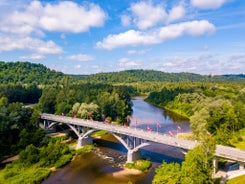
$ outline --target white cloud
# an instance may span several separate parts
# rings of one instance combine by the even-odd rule
[[[20,59],[27,60],[38,60],[45,59],[45,56],[38,54],[33,54],[31,55],[25,56],[21,56]]]
[[[154,44],[158,44],[171,39],[175,39],[184,35],[199,36],[214,32],[216,30],[215,29],[214,25],[205,20],[200,20],[202,21],[195,21],[185,22],[177,24],[174,24],[159,28],[152,31],[148,31],[144,32],[140,31],[130,30],[126,32],[118,34],[112,35],[110,35],[103,39],[103,41],[95,43],[97,48],[112,50],[110,49],[126,46],[149,45]]]
[[[25,6],[24,10],[16,10],[12,12],[5,14],[0,20],[2,24],[0,28],[1,31],[10,33],[19,34],[29,35],[34,32],[50,31],[67,32],[78,33],[88,31],[92,27],[98,27],[103,26],[104,22],[106,19],[106,15],[102,9],[99,6],[92,4],[81,6],[73,2],[67,1],[60,2],[57,4],[49,4],[43,5],[38,1],[32,1],[29,5]]]
[[[166,20],[167,16],[167,15],[163,6],[162,5],[158,5],[154,6],[151,2],[143,2],[143,1],[141,2],[132,4],[130,8],[130,9],[133,13],[135,17],[134,16],[134,21],[140,30],[141,29],[146,29],[155,25],[160,22],[164,22]]]
[[[29,37],[21,38],[23,37],[18,38],[14,37],[5,37],[0,36],[0,51],[22,50],[28,50],[33,51],[39,54],[58,54],[62,52],[62,48],[57,45],[52,41],[46,41],[46,42],[41,40]]]
[[[215,9],[220,7],[224,4],[226,0],[191,0],[191,2],[192,6],[202,9]]]
[[[128,50],[127,53],[129,55],[134,55],[135,54],[142,55],[148,52],[150,50],[144,49],[146,50]]]
[[[137,27],[142,30],[149,29],[147,28],[153,27],[159,24],[168,23],[178,20],[184,17],[185,15],[185,9],[182,2],[178,6],[174,6],[170,9],[168,13],[166,12],[165,7],[163,4],[153,5],[151,1],[146,2],[142,1],[137,3],[131,4],[131,5],[130,9],[133,15],[133,20]]]
[[[97,42],[96,45],[97,48],[107,49],[110,50],[118,47],[127,46],[135,46],[141,44],[145,45],[150,44],[155,44],[159,42],[154,36],[155,35],[146,34],[143,32],[133,30],[129,30],[129,31],[115,35],[110,35],[107,37],[101,42]]]
[[[56,2],[56,4],[46,3],[41,3],[41,1],[21,1],[15,4],[15,1],[9,0],[11,1],[4,1],[0,4],[1,8],[4,8],[4,13],[0,12],[0,20],[1,24],[0,29],[0,51],[25,50],[31,50],[38,54],[57,54],[62,52],[62,48],[50,40],[46,41],[41,40],[45,37],[46,31],[78,33],[88,31],[92,27],[97,27],[102,26],[106,18],[106,15],[100,7],[91,3],[80,5],[70,1],[66,1]],[[60,34],[64,38],[65,34]]]
[[[129,26],[131,22],[131,20],[130,16],[126,15],[122,15],[121,17],[121,21],[123,26]]]
[[[129,69],[136,68],[140,66],[141,66],[141,62],[139,61],[135,61],[128,58],[122,58],[118,60],[119,62],[119,70],[124,70]]]
[[[82,68],[82,66],[80,65],[76,65],[75,68],[78,69]]]
[[[94,57],[89,55],[81,54],[77,54],[79,55],[72,55],[68,57],[68,59],[80,61],[90,61],[94,60]]]
[[[38,29],[38,23],[40,15],[42,11],[42,7],[39,1],[33,1],[24,11],[20,11],[16,10],[12,12],[7,13],[2,16],[0,20],[2,24],[0,28],[1,31],[10,34],[15,34],[24,36],[29,35],[32,33],[36,33],[41,34],[42,31]]]
[[[173,57],[165,59],[165,63],[160,66],[162,67],[159,67],[161,71],[170,72],[187,72],[203,74],[207,74],[212,73],[216,75],[227,74],[239,74],[244,73],[243,67],[244,69],[245,67],[245,55],[243,54],[235,54],[228,56],[224,58],[216,54],[214,55],[206,54],[208,55],[202,55],[189,57],[183,56]]]
[[[173,21],[181,19],[183,16],[184,18],[185,12],[185,10],[183,6],[179,5],[180,6],[176,6],[171,9],[168,16],[167,22],[173,22]]]
[[[98,6],[93,4],[89,4],[88,6],[80,6],[77,4],[73,2],[67,1],[65,1],[55,5],[49,4],[48,4],[44,7],[43,8],[43,13],[40,18],[40,27],[45,30],[51,31],[70,32],[76,33],[88,31],[90,27],[98,27],[103,26],[106,16],[103,10]]]

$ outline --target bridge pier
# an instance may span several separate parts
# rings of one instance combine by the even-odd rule
[[[127,162],[130,163],[134,162],[136,160],[141,158],[141,156],[139,150],[136,151],[132,150],[128,150],[127,155]]]
[[[83,137],[79,137],[78,140],[76,148],[81,148],[83,146],[93,144],[93,140],[91,136],[87,135],[89,136]]]
[[[218,161],[217,157],[214,157],[213,160],[213,173],[215,174],[217,172],[218,168]]]
[[[239,170],[244,170],[245,163],[239,162]]]

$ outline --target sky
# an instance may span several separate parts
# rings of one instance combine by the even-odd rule
[[[58,0],[0,0],[0,61],[25,61],[42,64],[52,69],[68,74],[92,74],[102,72],[113,72],[134,69],[155,70],[172,73],[187,72],[205,75],[212,74],[216,75],[227,74],[245,74],[245,0],[124,0],[93,0],[89,1],[75,0],[66,1]]]

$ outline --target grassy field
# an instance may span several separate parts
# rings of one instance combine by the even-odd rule
[[[226,184],[245,184],[245,175],[240,176],[229,180],[228,180]]]

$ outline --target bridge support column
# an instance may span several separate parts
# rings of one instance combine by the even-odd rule
[[[239,162],[239,170],[243,170],[245,165],[245,163]]]
[[[88,145],[93,143],[93,140],[91,136],[86,136],[88,137],[80,137],[78,138],[78,142],[76,148],[81,148],[83,146]]]
[[[141,156],[139,150],[138,151],[128,150],[127,157],[127,162],[131,163],[140,158],[141,158]]]
[[[213,160],[213,173],[215,174],[217,172],[218,168],[218,162],[217,157],[214,157]]]

